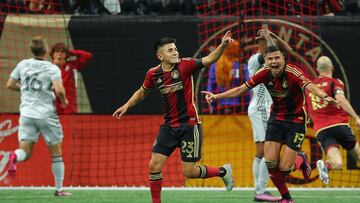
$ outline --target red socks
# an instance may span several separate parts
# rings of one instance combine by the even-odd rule
[[[273,183],[278,189],[281,195],[285,195],[283,194],[288,193],[288,189],[285,182],[285,177],[284,173],[277,168],[273,168],[275,169],[269,169],[269,171],[270,177]]]
[[[152,202],[155,203],[161,203],[161,194],[162,184],[162,180],[158,180],[154,181],[150,181],[150,189],[152,198]]]

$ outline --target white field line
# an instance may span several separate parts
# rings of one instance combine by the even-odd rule
[[[149,190],[149,187],[94,187],[75,187],[69,186],[71,187],[64,187],[65,190],[117,190],[132,191],[130,190],[136,191]],[[162,190],[173,191],[221,191],[226,190],[222,187],[211,187],[213,188],[205,187],[163,187]],[[359,191],[360,193],[360,188],[350,187],[352,188],[344,188],[346,187],[340,188],[315,188],[295,187],[291,187],[290,190],[297,191]],[[46,186],[35,187],[29,186],[31,187],[25,186],[16,186],[4,187],[0,186],[0,191],[3,190],[54,190],[54,187]],[[251,191],[255,190],[253,188],[245,187],[237,187],[232,190],[237,191]],[[268,190],[273,191],[277,191],[277,189],[275,188],[268,188]]]

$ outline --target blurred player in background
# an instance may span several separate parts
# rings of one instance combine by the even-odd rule
[[[7,88],[16,91],[20,91],[21,95],[20,113],[19,124],[19,148],[10,154],[8,173],[14,177],[16,174],[16,163],[25,161],[31,157],[33,144],[37,142],[41,132],[47,144],[52,157],[52,171],[54,176],[56,189],[55,196],[70,196],[71,194],[63,191],[64,167],[62,156],[62,144],[63,134],[61,125],[58,118],[54,104],[55,100],[54,89],[56,94],[59,98],[64,108],[68,103],[64,88],[61,81],[61,74],[59,68],[46,60],[48,49],[45,39],[40,36],[32,38],[30,48],[35,57],[20,61],[12,72],[7,83]]]
[[[317,161],[317,167],[319,171],[319,177],[324,184],[329,184],[329,178],[328,171],[331,170],[342,169],[343,161],[339,146],[340,145],[345,149],[354,157],[357,162],[360,162],[360,150],[359,145],[349,125],[349,119],[348,115],[352,116],[355,120],[357,128],[360,129],[360,119],[345,96],[344,92],[345,88],[344,83],[339,79],[333,77],[334,68],[331,59],[325,56],[321,56],[317,61],[317,69],[319,73],[319,77],[313,80],[314,85],[315,84],[329,95],[335,98],[339,101],[340,108],[317,96],[310,92],[307,92],[307,109],[312,119],[316,136],[327,156],[326,161],[320,160]]]
[[[64,107],[61,106],[61,102],[58,98],[56,101],[56,106],[58,114],[70,114],[78,112],[77,100],[76,85],[76,79],[73,71],[79,71],[83,69],[87,63],[92,57],[92,53],[82,50],[70,50],[63,42],[59,42],[53,45],[51,50],[50,55],[52,59],[52,63],[56,64],[61,70],[62,81],[66,91],[69,104],[68,106]],[[69,60],[70,56],[74,56],[77,58],[74,60]]]
[[[271,96],[273,101],[271,109],[270,117],[268,121],[264,146],[264,151],[265,163],[268,169],[272,182],[278,189],[282,196],[281,203],[294,202],[289,192],[285,182],[285,176],[300,168],[304,171],[305,178],[309,178],[311,174],[311,169],[301,167],[307,160],[298,154],[305,137],[305,127],[306,115],[304,111],[304,88],[329,102],[336,102],[333,98],[329,96],[310,81],[303,73],[300,68],[285,62],[284,56],[278,47],[274,46],[268,46],[264,52],[265,66],[258,71],[246,82],[240,86],[219,94],[215,94],[206,91],[202,91],[206,96],[206,100],[210,103],[215,100],[219,99],[236,97],[243,94],[252,88],[262,83],[265,85]],[[281,149],[283,144],[285,144],[283,154],[280,156]]]
[[[155,45],[156,54],[161,63],[147,72],[143,84],[124,105],[119,108],[112,115],[119,119],[130,108],[145,98],[151,88],[156,88],[162,96],[165,113],[164,117],[165,123],[161,125],[159,133],[154,143],[152,151],[152,155],[149,166],[150,187],[153,203],[157,203],[161,202],[162,177],[162,169],[167,159],[176,148],[180,147],[183,175],[188,178],[200,178],[221,177],[223,180],[228,191],[232,190],[233,186],[232,168],[230,164],[226,164],[221,167],[211,167],[200,164],[199,165],[194,164],[201,159],[202,134],[201,133],[200,121],[196,110],[193,88],[193,75],[195,71],[200,70],[203,66],[207,67],[216,62],[232,41],[229,30],[223,37],[220,45],[207,56],[200,59],[186,58],[179,58],[179,54],[176,45],[176,40],[171,38],[161,38]]]
[[[244,64],[240,64],[240,53],[241,55],[240,44],[238,40],[234,40],[230,45],[224,52],[217,62],[211,65],[209,69],[209,73],[207,87],[207,91],[216,92],[223,92],[234,87],[239,85],[244,82],[248,79],[247,66]],[[242,112],[246,110],[241,108],[246,106],[241,104],[242,98],[233,98],[229,99],[223,99],[216,102],[211,103],[209,107],[209,112],[216,114],[233,114],[237,112]],[[249,101],[249,95],[243,96],[243,101],[247,104]]]

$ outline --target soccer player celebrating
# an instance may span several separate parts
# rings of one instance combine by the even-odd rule
[[[300,68],[285,62],[282,52],[275,46],[270,46],[265,49],[264,55],[265,61],[265,66],[258,71],[246,82],[240,86],[219,94],[215,94],[206,91],[202,91],[206,96],[206,100],[210,103],[215,100],[225,98],[231,98],[239,96],[243,94],[250,89],[262,83],[265,85],[271,96],[273,101],[271,108],[270,117],[267,124],[266,134],[264,146],[264,151],[265,163],[268,169],[272,181],[279,191],[283,199],[279,201],[283,203],[290,202],[294,202],[289,192],[285,182],[285,176],[301,167],[304,160],[297,161],[298,154],[305,137],[305,125],[306,115],[304,111],[304,88],[328,102],[336,103],[336,101],[315,85],[304,75]],[[285,144],[284,148],[284,152],[280,158],[280,152],[283,144]]]
[[[19,124],[20,122],[19,133],[19,148],[10,154],[8,172],[11,176],[15,176],[16,172],[16,163],[25,161],[31,157],[33,144],[37,142],[41,132],[47,144],[52,157],[52,171],[54,176],[56,189],[55,196],[70,196],[71,194],[63,191],[64,167],[61,148],[63,135],[62,128],[58,118],[54,104],[55,100],[54,89],[56,94],[59,98],[64,108],[68,103],[64,88],[61,81],[61,74],[59,68],[55,65],[45,60],[48,53],[47,42],[40,36],[32,38],[30,48],[35,57],[20,61],[12,72],[7,83],[7,88],[16,91],[20,91],[21,95],[20,113]]]
[[[317,69],[319,73],[319,77],[313,80],[314,85],[315,84],[329,95],[330,95],[338,100],[340,108],[317,96],[310,92],[306,92],[307,105],[307,109],[313,122],[316,136],[327,156],[326,161],[320,160],[317,161],[317,166],[319,173],[319,177],[324,184],[329,184],[329,179],[328,170],[341,169],[343,163],[341,154],[339,148],[339,144],[350,153],[359,163],[360,159],[360,151],[359,144],[356,140],[349,125],[349,119],[348,115],[352,116],[356,122],[356,126],[360,129],[360,119],[345,96],[344,91],[345,87],[342,81],[336,78],[333,78],[333,73],[334,69],[331,59],[325,56],[321,56],[317,61]]]
[[[221,167],[212,167],[194,164],[201,159],[201,153],[202,137],[199,118],[196,110],[193,88],[193,73],[204,66],[207,67],[217,61],[224,51],[233,40],[229,30],[223,37],[220,45],[207,56],[200,59],[184,58],[179,58],[179,53],[176,46],[176,40],[171,38],[161,38],[155,45],[155,49],[157,57],[160,61],[159,65],[149,70],[146,75],[143,84],[132,96],[127,102],[116,110],[112,115],[119,119],[130,108],[145,98],[151,88],[156,88],[162,96],[164,107],[164,124],[160,126],[159,134],[155,140],[149,165],[150,188],[153,203],[161,203],[162,169],[167,159],[176,148],[181,146],[182,171],[184,176],[188,178],[200,178],[221,177],[223,180],[228,191],[232,190],[233,186],[232,168],[230,164],[226,164]]]
[[[58,114],[70,114],[78,112],[77,100],[76,87],[75,83],[76,83],[75,78],[74,71],[79,71],[83,69],[87,63],[92,57],[92,53],[82,50],[70,50],[63,42],[58,42],[52,46],[50,53],[51,58],[53,63],[59,67],[61,71],[62,80],[67,96],[69,103],[66,107],[62,107],[61,102],[58,98],[56,101],[56,106]],[[73,60],[68,60],[71,56],[75,56],[77,58]]]

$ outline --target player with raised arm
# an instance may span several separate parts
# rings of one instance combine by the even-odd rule
[[[211,167],[195,163],[201,159],[202,136],[199,117],[196,110],[193,88],[193,73],[204,66],[207,67],[216,62],[232,41],[230,30],[223,37],[220,45],[207,56],[200,59],[186,58],[179,58],[179,55],[176,44],[176,40],[171,38],[161,38],[155,45],[156,54],[161,63],[147,72],[145,79],[142,85],[125,104],[118,108],[113,114],[114,117],[120,119],[123,114],[127,112],[128,108],[132,107],[145,98],[151,88],[155,88],[162,96],[164,107],[164,124],[160,126],[159,133],[155,140],[152,150],[152,154],[149,166],[150,188],[153,203],[157,203],[161,202],[162,177],[162,169],[167,159],[177,147],[181,147],[180,153],[181,153],[183,175],[188,178],[202,178],[221,177],[223,180],[228,191],[232,190],[234,184],[232,174],[232,169],[230,164],[226,164],[221,167]]]
[[[255,192],[254,201],[264,201],[277,202],[282,198],[272,196],[270,192],[266,191],[267,186],[269,178],[269,174],[267,168],[265,164],[264,153],[264,149],[265,133],[267,124],[270,114],[270,107],[272,103],[271,97],[266,88],[264,84],[260,84],[252,89],[252,97],[249,104],[248,110],[248,114],[252,127],[253,137],[255,144],[256,148],[256,152],[255,157],[253,161],[253,168],[254,184]],[[263,55],[265,50],[267,46],[275,45],[274,41],[270,35],[268,29],[263,29],[258,31],[258,35],[256,39],[258,43],[258,48],[257,52],[250,57],[248,64],[249,76],[252,77],[263,65],[265,61]]]
[[[304,75],[300,68],[290,64],[286,64],[284,57],[279,48],[275,46],[268,46],[264,52],[265,66],[258,71],[246,82],[240,86],[219,94],[215,94],[205,91],[201,91],[206,95],[206,99],[209,103],[217,99],[238,97],[247,91],[262,83],[265,85],[271,96],[273,101],[271,108],[270,117],[268,121],[264,146],[264,151],[265,163],[268,169],[272,182],[278,189],[282,197],[280,203],[294,202],[289,192],[285,182],[285,176],[300,168],[303,161],[295,161],[305,136],[305,125],[306,115],[304,109],[304,88],[329,102],[337,103],[336,101],[315,85]],[[280,152],[283,144],[285,144],[284,148],[284,152],[280,157]]]
[[[334,68],[331,59],[325,56],[321,56],[317,61],[317,69],[319,73],[319,77],[313,80],[314,85],[315,84],[329,95],[335,98],[339,101],[339,105],[341,108],[331,104],[328,101],[324,100],[310,92],[306,92],[307,105],[307,109],[313,122],[316,136],[327,156],[326,161],[320,160],[317,161],[317,166],[319,173],[319,177],[324,184],[329,184],[329,179],[328,170],[337,170],[342,169],[343,162],[341,153],[339,147],[340,145],[349,152],[356,161],[360,163],[360,150],[359,145],[349,125],[349,115],[354,118],[358,129],[360,128],[360,119],[345,96],[344,90],[345,88],[344,83],[339,79],[333,77]]]
[[[76,49],[69,50],[68,46],[61,42],[58,42],[52,46],[50,53],[51,58],[53,63],[59,67],[61,71],[62,80],[67,96],[69,103],[65,108],[61,106],[61,101],[58,99],[56,99],[56,106],[58,114],[70,114],[78,112],[77,97],[76,88],[76,79],[74,71],[81,71],[92,57],[92,53],[84,50],[74,50]],[[69,60],[70,57],[75,57],[75,60]]]
[[[20,91],[21,95],[20,114],[19,122],[20,124],[18,136],[19,136],[19,148],[10,154],[8,173],[12,176],[16,176],[16,163],[28,160],[31,156],[34,142],[35,144],[38,140],[40,132],[49,148],[52,159],[52,171],[54,176],[56,189],[55,196],[71,196],[70,193],[64,192],[63,188],[64,170],[64,165],[62,157],[62,150],[61,148],[63,136],[62,128],[55,108],[55,97],[53,89],[64,107],[68,105],[64,88],[61,81],[61,76],[60,69],[55,65],[46,60],[48,50],[46,40],[40,36],[36,36],[31,41],[30,48],[34,56],[33,58],[21,60],[12,72],[7,83],[7,88],[16,91]]]

